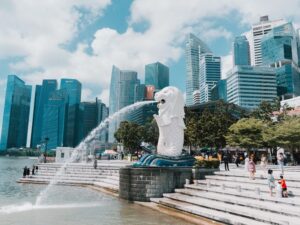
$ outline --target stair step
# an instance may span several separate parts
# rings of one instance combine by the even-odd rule
[[[151,197],[151,201],[155,202],[159,202],[159,204],[180,210],[186,212],[204,217],[227,224],[251,225],[265,225],[265,223],[239,216],[228,213],[223,212],[213,209],[211,209],[184,202],[174,200],[165,198],[152,199]]]
[[[212,209],[237,215],[243,217],[252,218],[250,219],[258,220],[263,222],[279,224],[291,224],[295,221],[299,221],[299,217],[296,217],[281,215],[277,213],[273,213],[268,211],[264,211],[252,208],[246,206],[242,206],[234,205],[223,202],[218,202],[214,200],[212,200],[196,197],[192,197],[176,193],[174,194],[165,194],[162,196],[169,198],[173,200],[181,201],[185,202],[199,206]]]
[[[248,196],[246,197],[241,197],[229,195],[224,195],[224,193],[211,193],[204,191],[197,191],[189,189],[176,189],[175,192],[181,194],[189,196],[193,196],[212,200],[219,201],[236,205],[246,206],[259,209],[262,210],[266,210],[280,214],[295,216],[298,216],[300,220],[300,207],[295,207],[291,205],[281,204],[280,203],[274,204],[270,203],[272,202],[263,201],[259,201]]]
[[[209,187],[208,189],[206,185],[196,185],[190,184],[192,185],[185,185],[185,189],[179,189],[177,190],[182,190],[189,189],[197,191],[205,191],[211,193],[216,193],[226,195],[241,197],[248,197],[254,199],[263,201],[267,201],[275,203],[280,203],[295,206],[300,206],[300,198],[280,198],[272,197],[268,195],[258,195],[252,191],[243,190],[239,192],[233,189],[227,189],[223,190],[222,188],[218,187]]]

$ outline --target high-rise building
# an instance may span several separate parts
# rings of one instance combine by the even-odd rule
[[[194,35],[190,33],[187,37],[186,45],[185,49],[186,67],[186,75],[187,73],[186,80],[186,105],[189,106],[193,105],[193,95],[194,91],[199,90],[199,62],[200,54],[207,53],[211,53],[211,52],[207,45],[201,40]]]
[[[199,75],[200,73],[199,79],[200,99],[200,103],[204,103],[210,101],[211,99],[211,90],[212,86],[218,82],[220,80],[221,76],[221,58],[213,55],[212,53],[205,53],[200,55],[199,68]]]
[[[193,105],[197,105],[200,104],[200,90],[195,90],[193,93]]]
[[[5,100],[3,118],[1,138],[0,150],[3,150],[14,147],[26,147],[27,136],[29,117],[30,108],[31,94],[32,87],[25,84],[25,82],[15,75],[8,75]]]
[[[269,67],[239,66],[235,66],[232,70],[228,72],[227,77],[227,101],[248,109],[253,109],[257,108],[262,101],[273,101],[276,97],[276,79],[275,70]]]
[[[137,77],[137,72],[128,70],[121,70],[115,66],[113,66],[111,80],[110,89],[109,108],[110,106],[109,114],[112,115],[124,107],[130,105],[134,103],[135,95],[135,86],[140,83],[140,82]],[[125,118],[120,118],[120,120],[118,121],[111,122],[109,125],[109,142],[113,142],[114,140],[114,134],[118,128],[119,124]]]
[[[226,102],[227,100],[227,81],[228,80],[224,79],[219,81],[212,87],[211,94],[211,100],[214,101],[218,100],[222,100]]]
[[[81,92],[82,86],[80,82],[78,80],[74,79],[61,79],[61,83],[60,88],[61,90],[65,90],[68,96],[68,108],[66,118],[66,122],[64,142],[64,146],[72,147],[76,147],[75,146],[77,142],[76,137],[77,124],[78,116],[78,112],[79,104],[81,100]]]
[[[105,104],[101,102],[101,100],[96,99],[96,101],[92,102],[80,102],[79,106],[78,128],[76,133],[77,135],[77,145],[81,141],[95,128],[103,121],[108,117],[108,109]],[[95,139],[95,141],[104,143],[108,141],[108,133],[107,129],[103,129],[96,135],[98,135]]]
[[[154,99],[155,91],[155,86],[151,85],[146,85],[146,92],[145,96],[146,100],[152,100]]]
[[[259,66],[262,65],[262,55],[261,44],[261,40],[264,35],[268,33],[275,27],[283,24],[286,23],[285,20],[280,19],[271,21],[269,20],[268,16],[262,16],[260,19],[259,23],[252,25],[251,34],[250,39],[252,40],[248,43],[250,44],[251,60],[251,65]]]
[[[45,103],[44,109],[42,129],[42,140],[49,139],[47,145],[48,149],[54,149],[57,147],[63,146],[64,142],[64,135],[66,124],[66,113],[68,109],[68,95],[65,89],[61,89],[55,91],[51,93],[46,104]]]
[[[155,63],[149,64],[145,66],[145,85],[154,85],[156,90],[160,90],[164,88],[165,87],[169,86],[169,68],[163,64],[159,62],[157,62]]]
[[[44,108],[45,106],[48,102],[50,94],[56,90],[57,88],[57,81],[55,80],[43,80],[42,85],[38,85],[36,86],[35,97],[34,107],[33,118],[32,128],[31,143],[31,148],[35,148],[44,141],[42,135],[42,129],[44,113]]]
[[[137,102],[145,100],[146,90],[146,85],[144,84],[136,84],[135,87],[135,93],[134,102]]]
[[[250,65],[250,50],[249,43],[246,37],[246,36],[243,35],[241,36],[236,37],[233,43],[233,64],[236,65]]]
[[[292,23],[288,23],[281,25],[274,28],[266,35],[262,39],[262,64],[268,66],[275,68],[277,79],[277,83],[278,95],[284,98],[290,98],[295,97],[300,95],[300,70],[298,64],[297,34],[293,27]]]

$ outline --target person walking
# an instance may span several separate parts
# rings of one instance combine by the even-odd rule
[[[26,170],[26,174],[29,178],[30,174],[30,170],[29,166]]]
[[[271,198],[273,195],[273,190],[275,187],[275,179],[273,175],[273,172],[270,168],[268,171],[267,182],[268,180],[268,185],[270,193]]]
[[[254,155],[251,155],[248,166],[249,176],[250,179],[255,180],[256,167],[254,161]]]
[[[38,166],[36,166],[36,173],[38,173]]]
[[[225,169],[225,171],[229,171],[229,155],[228,151],[226,151],[223,156],[223,160]]]
[[[235,163],[237,167],[239,167],[240,159],[240,157],[238,151],[237,151],[235,155]]]
[[[284,173],[284,156],[282,152],[280,152],[277,156],[277,160],[278,166],[281,171],[282,176]]]
[[[25,178],[27,174],[27,167],[26,165],[23,169],[23,178]]]
[[[265,154],[262,154],[261,159],[261,167],[265,173],[267,166],[268,160]]]
[[[33,165],[32,170],[32,175],[35,175],[35,165]]]
[[[94,161],[94,165],[93,163],[94,169],[97,169],[97,159],[95,157]]]

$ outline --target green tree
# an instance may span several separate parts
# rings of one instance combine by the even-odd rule
[[[143,127],[135,123],[127,121],[124,121],[120,123],[120,126],[118,130],[116,131],[114,135],[117,141],[122,143],[123,144],[125,149],[128,150],[132,154],[140,149],[140,145],[143,140],[143,137],[144,131]]]
[[[263,135],[266,126],[263,121],[258,119],[252,118],[243,118],[236,123],[230,126],[228,134],[226,136],[226,140],[229,145],[234,146],[239,146],[245,148],[249,150],[252,148],[258,148],[264,146],[264,142]]]
[[[186,113],[185,118],[185,122],[186,128],[184,132],[184,144],[185,146],[189,146],[190,149],[195,148],[197,147],[198,143],[199,132],[198,125],[198,118],[197,114],[191,111],[187,110]]]
[[[147,122],[143,127],[144,130],[143,135],[143,140],[144,142],[152,144],[153,146],[157,146],[159,135],[159,130],[156,122],[155,119],[151,119],[153,120]]]

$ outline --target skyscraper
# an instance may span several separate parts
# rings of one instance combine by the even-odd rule
[[[4,150],[13,147],[26,147],[27,136],[29,116],[30,109],[31,93],[32,87],[28,85],[25,85],[25,82],[15,75],[8,75],[7,82],[5,101],[3,117],[2,129],[1,138],[0,150]]]
[[[227,77],[227,101],[248,109],[253,109],[257,108],[262,101],[273,101],[276,97],[276,77],[274,69],[269,67],[242,66],[235,66],[232,70],[228,72]]]
[[[262,65],[262,58],[261,41],[262,37],[269,32],[275,27],[281,25],[285,23],[285,21],[281,19],[277,20],[270,21],[268,17],[269,16],[262,16],[259,23],[253,25],[251,31],[251,41],[249,42],[250,46],[251,56],[251,65],[253,65],[257,66]]]
[[[62,79],[61,82],[60,88],[61,90],[65,90],[68,96],[68,108],[66,118],[66,122],[64,142],[64,146],[73,147],[75,147],[77,141],[76,140],[76,131],[77,129],[78,111],[79,104],[81,100],[81,90],[82,86],[80,82],[78,80],[74,79]]]
[[[212,87],[211,94],[211,100],[214,101],[218,100],[222,100],[226,102],[227,100],[227,80],[225,79],[221,80],[220,80]]]
[[[31,146],[32,148],[36,148],[43,140],[42,133],[42,129],[44,113],[44,108],[45,106],[48,102],[50,94],[56,90],[57,88],[57,81],[55,80],[43,80],[42,85],[38,85],[36,86],[35,97],[34,107],[33,118],[32,129],[31,142]]]
[[[189,106],[193,105],[193,95],[194,91],[199,90],[199,60],[200,54],[205,53],[211,53],[210,49],[208,48],[206,44],[194,35],[190,33],[187,37],[186,48],[185,47],[186,68],[186,74],[187,72],[186,81],[186,105]]]
[[[42,140],[49,138],[48,145],[48,149],[55,149],[56,147],[63,146],[64,142],[64,135],[66,123],[66,114],[68,107],[68,95],[65,89],[61,89],[55,91],[51,93],[46,104],[45,103],[44,109],[42,129]]]
[[[124,107],[130,105],[134,103],[135,91],[135,86],[141,82],[137,79],[137,72],[128,70],[121,70],[115,66],[113,66],[111,80],[110,89],[109,108],[110,106],[109,114],[112,115]],[[117,129],[119,125],[119,123],[125,118],[120,118],[120,120],[118,121],[111,122],[109,125],[109,141],[112,142],[114,141],[114,134]]]
[[[233,43],[233,61],[234,65],[250,65],[250,50],[249,43],[245,35],[236,37]]]
[[[277,80],[278,95],[284,98],[290,98],[295,97],[300,95],[300,71],[298,63],[297,34],[293,27],[292,23],[287,23],[282,25],[281,25],[274,28],[266,35],[262,38],[262,64],[268,66],[275,68]]]
[[[145,66],[145,85],[154,85],[156,90],[160,90],[164,88],[165,87],[169,86],[169,68],[163,64],[159,62],[157,62],[155,63],[149,64]]]
[[[218,82],[220,80],[221,76],[221,58],[213,55],[214,54],[209,53],[205,53],[200,55],[199,70],[199,75],[200,73],[199,79],[200,99],[200,103],[204,103],[210,101],[211,99],[211,90],[212,86]]]
[[[144,84],[136,84],[135,89],[135,93],[134,102],[144,101],[143,100],[145,99],[146,95],[146,85]]]

